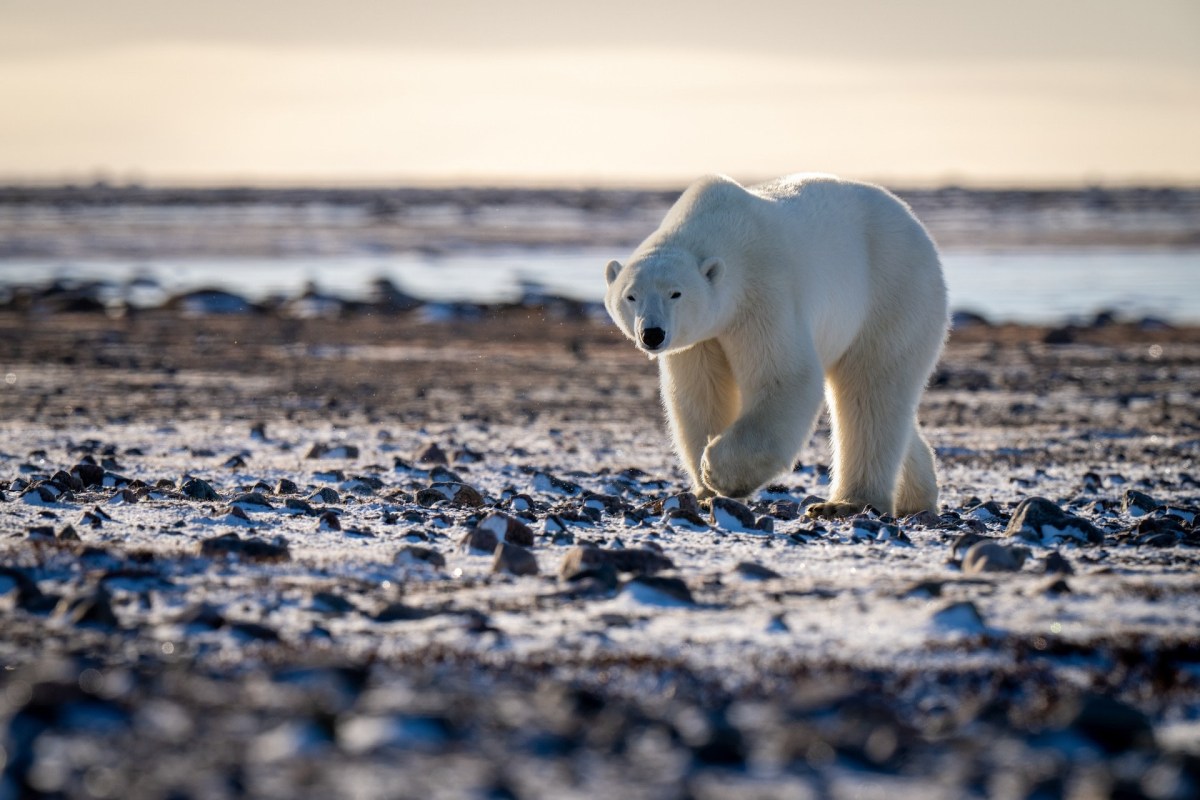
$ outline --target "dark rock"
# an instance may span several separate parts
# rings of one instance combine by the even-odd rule
[[[326,505],[339,503],[341,499],[337,491],[329,487],[324,487],[312,493],[307,499],[312,502],[318,502]]]
[[[995,540],[974,532],[967,532],[958,536],[954,541],[951,548],[952,558],[960,561],[965,554],[971,547],[980,542]]]
[[[445,567],[446,562],[444,556],[439,552],[427,547],[411,545],[402,548],[396,555],[394,561],[399,564],[410,563],[424,563],[440,569]]]
[[[653,575],[639,575],[625,583],[621,588],[622,592],[641,602],[653,605],[694,605],[695,601],[686,583],[681,578]]]
[[[414,456],[414,461],[419,464],[425,464],[430,465],[435,464],[444,466],[448,465],[449,461],[445,452],[435,443],[429,443]]]
[[[476,529],[485,529],[494,535],[497,542],[507,542],[524,547],[533,547],[535,540],[533,530],[520,521],[508,515],[493,511],[477,523]]]
[[[765,580],[776,579],[782,577],[779,573],[758,563],[742,561],[737,564],[734,571],[743,578],[750,580]]]
[[[268,510],[273,508],[270,502],[261,494],[257,492],[249,492],[236,495],[230,502],[231,505],[243,507],[243,509],[256,510]]]
[[[274,489],[274,493],[278,495],[287,495],[299,493],[299,486],[293,481],[286,478],[280,478]]]
[[[737,531],[742,530],[757,530],[755,513],[746,505],[730,498],[718,496],[712,499],[710,508],[711,514],[711,520],[714,525],[725,530]]]
[[[338,514],[333,511],[325,511],[319,515],[318,522],[318,530],[341,531],[342,527]]]
[[[1044,585],[1041,590],[1042,594],[1056,595],[1067,594],[1072,592],[1071,588],[1064,578],[1054,578]]]
[[[500,540],[492,530],[476,526],[466,533],[458,542],[461,549],[484,554],[493,554]]]
[[[198,478],[192,478],[185,481],[180,490],[184,496],[194,500],[203,501],[219,501],[219,496],[208,482]]]
[[[492,573],[507,573],[520,576],[535,575],[539,572],[537,560],[533,553],[526,548],[504,541],[500,541],[495,550],[492,568]]]
[[[67,524],[59,531],[56,538],[60,541],[73,542],[81,541],[80,537],[72,525]]]
[[[230,533],[203,540],[199,546],[199,551],[202,556],[215,557],[223,557],[236,556],[246,560],[257,561],[290,561],[290,554],[286,544],[271,543],[256,537],[243,539],[235,533]]]
[[[1104,537],[1104,533],[1086,519],[1065,513],[1056,504],[1042,497],[1029,497],[1022,501],[1017,507],[1005,530],[1005,536],[1018,537],[1039,544],[1050,544],[1065,537],[1087,544],[1102,544]]]
[[[698,516],[702,513],[702,509],[696,495],[691,492],[682,492],[668,497],[655,505],[659,506],[654,512],[658,514],[663,514],[673,509],[678,509]]]
[[[1057,551],[1052,551],[1042,559],[1040,571],[1045,574],[1051,574],[1072,575],[1075,571],[1071,564],[1062,554]]]
[[[227,624],[228,629],[233,632],[251,640],[266,641],[278,641],[280,637],[275,630],[263,624],[250,621],[229,621]]]
[[[1082,698],[1078,714],[1070,726],[1095,743],[1109,754],[1116,754],[1130,750],[1154,747],[1155,742],[1153,728],[1148,717],[1140,711],[1112,697],[1094,694],[1090,694]]]
[[[307,452],[305,456],[306,459],[320,459],[324,458],[335,459],[357,459],[360,454],[359,446],[351,444],[314,443]]]
[[[619,572],[642,574],[651,574],[674,567],[673,562],[667,557],[648,549],[603,549],[587,545],[574,547],[565,554],[559,572],[560,578],[569,579],[577,573],[604,565],[610,565]]]
[[[534,476],[534,489],[540,492],[574,497],[583,494],[583,489],[577,484],[557,477],[545,472],[537,472]]]
[[[1131,516],[1143,516],[1158,508],[1160,504],[1152,497],[1140,491],[1130,489],[1123,492],[1121,503],[1122,512]]]
[[[962,562],[962,570],[964,574],[970,575],[988,572],[1015,572],[1020,570],[1025,561],[1032,554],[1028,548],[1017,546],[1008,546],[992,541],[982,541],[974,544],[964,554]]]
[[[794,501],[786,500],[778,500],[773,502],[769,505],[767,513],[774,518],[786,521],[792,521],[798,519],[800,515],[800,505]]]
[[[442,503],[461,508],[476,508],[484,505],[485,500],[478,490],[467,484],[452,482],[438,482],[425,489],[420,490],[417,494],[416,499],[419,504],[427,507]]]
[[[415,621],[427,618],[437,613],[427,609],[412,607],[400,602],[391,602],[371,617],[375,622]]]
[[[315,515],[317,511],[307,501],[297,498],[288,497],[285,501],[285,509],[302,513],[306,515]]]
[[[98,465],[81,462],[72,467],[70,471],[80,482],[83,488],[91,488],[101,486],[103,481],[104,473],[104,469]]]
[[[356,606],[340,594],[330,591],[317,591],[312,594],[310,609],[316,612],[331,615],[341,615],[355,611]]]

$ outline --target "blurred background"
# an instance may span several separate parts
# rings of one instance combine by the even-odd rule
[[[310,289],[363,298],[379,276],[426,300],[517,301],[532,287],[594,302],[602,291],[598,265],[623,254],[650,231],[679,189],[699,174],[721,171],[747,183],[796,171],[820,171],[884,183],[911,202],[944,248],[956,306],[998,319],[1049,321],[1106,311],[1200,322],[1200,146],[1200,6],[1191,0],[1109,0],[987,3],[938,0],[821,3],[768,0],[566,4],[549,0],[393,2],[371,0],[183,3],[0,0],[0,260],[0,281],[8,287],[58,279],[100,281],[103,304],[135,304],[214,282],[257,301]]]

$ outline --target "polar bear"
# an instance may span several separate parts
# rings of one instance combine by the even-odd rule
[[[793,466],[826,396],[832,423],[833,469],[829,501],[808,507],[809,517],[838,517],[860,512],[867,504],[899,516],[937,508],[938,491],[933,452],[919,430],[915,412],[924,386],[941,352],[948,325],[947,294],[937,250],[925,228],[901,200],[880,187],[824,175],[794,175],[747,189],[726,176],[705,176],[689,187],[671,208],[658,229],[635,250],[625,266],[615,260],[606,265],[606,308],[623,333],[659,364],[662,395],[677,452],[700,498],[745,496]]]

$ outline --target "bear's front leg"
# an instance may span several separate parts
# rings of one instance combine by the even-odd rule
[[[701,459],[701,482],[713,493],[731,497],[747,496],[779,474],[790,470],[810,431],[823,397],[823,373],[817,368],[798,367],[789,372],[751,383],[752,388],[742,386],[743,413],[727,430],[709,442]]]
[[[661,387],[675,448],[692,482],[692,489],[702,501],[714,495],[701,480],[701,459],[709,440],[727,428],[737,417],[740,401],[738,389],[724,351],[716,340],[708,340],[682,351],[659,356]]]

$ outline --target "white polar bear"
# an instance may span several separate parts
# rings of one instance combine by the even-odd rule
[[[793,466],[820,409],[823,385],[831,414],[834,461],[830,501],[808,508],[809,516],[845,516],[869,505],[899,515],[937,509],[938,494],[933,452],[917,427],[916,410],[923,387],[939,356],[947,329],[947,295],[938,254],[929,234],[904,203],[882,188],[826,176],[798,175],[746,189],[724,175],[701,178],[684,192],[656,231],[638,247],[625,267],[615,260],[606,266],[606,307],[625,335],[659,363],[662,393],[676,448],[700,498],[745,496]]]

